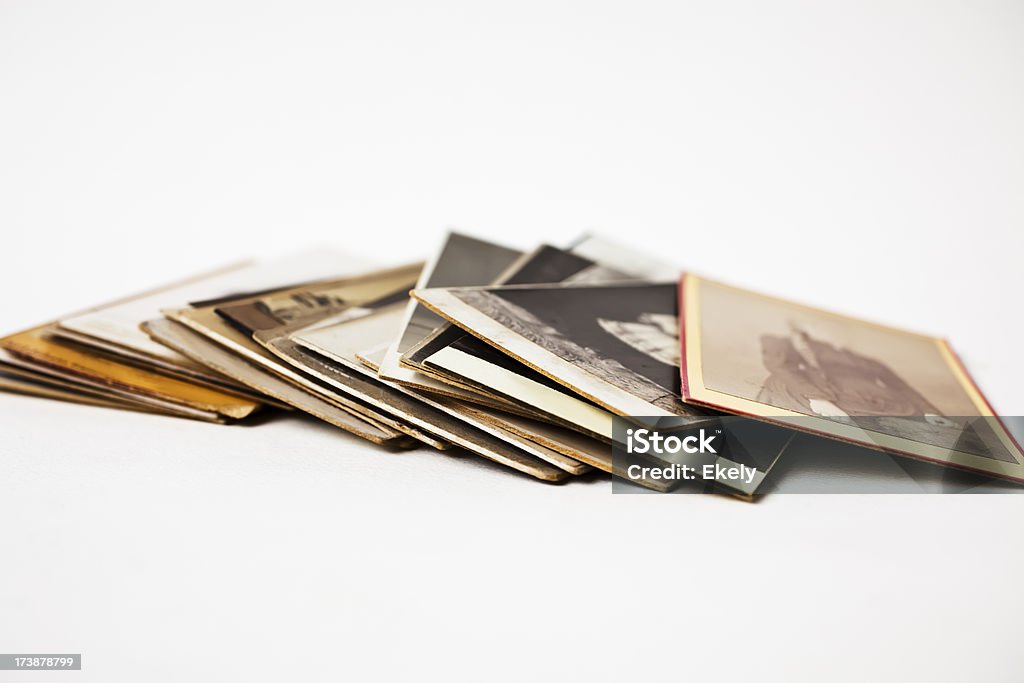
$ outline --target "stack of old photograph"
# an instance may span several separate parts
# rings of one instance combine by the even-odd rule
[[[380,265],[343,253],[318,250],[270,262],[243,262],[65,317],[0,339],[0,389],[46,398],[227,424],[297,410],[388,450],[426,447],[445,457],[470,454],[541,482],[565,482],[613,476],[618,492],[714,491],[748,499],[772,491],[829,491],[834,482],[862,482],[861,490],[1015,490],[1024,479],[1024,455],[1007,421],[998,418],[945,340],[870,323],[708,280],[604,238],[584,236],[565,246],[541,245],[526,252],[450,231],[424,262]],[[700,433],[709,447],[691,462],[713,467],[714,478],[688,481],[686,460],[639,455],[623,447],[625,434],[666,421]],[[709,446],[729,423],[729,445]]]

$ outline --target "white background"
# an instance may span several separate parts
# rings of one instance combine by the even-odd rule
[[[606,3],[8,2],[0,3],[0,145],[1,325],[6,332],[239,258],[328,243],[395,262],[428,255],[448,224],[520,246],[596,230],[735,283],[950,338],[1000,412],[1023,414],[1020,306],[1024,211],[1024,5],[1011,2]],[[0,652],[83,652],[82,673],[24,674],[31,681],[340,680],[1021,680],[1020,616],[1024,611],[1024,498],[1016,496],[776,496],[753,506],[715,497],[612,496],[605,481],[550,487],[478,462],[428,451],[389,455],[316,422],[290,417],[253,427],[224,427],[0,394]]]

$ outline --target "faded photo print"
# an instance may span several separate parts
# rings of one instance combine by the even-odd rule
[[[819,310],[702,279],[699,290],[701,370],[705,388],[772,408],[836,421],[946,449],[966,452],[1008,462],[1016,461],[985,420],[978,419],[984,414],[969,392],[967,382],[955,359],[937,339]]]

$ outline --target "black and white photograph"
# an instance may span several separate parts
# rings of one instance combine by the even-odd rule
[[[516,286],[493,288],[417,289],[412,294],[423,304],[534,369],[609,410],[622,415],[671,415],[698,416],[706,412],[684,405],[679,398],[678,345],[676,287],[675,283],[584,286]]]
[[[527,284],[571,282],[596,282],[635,279],[626,274],[600,265],[589,259],[577,255],[570,250],[564,250],[548,245],[543,245],[531,253],[525,254],[512,264],[503,276],[488,284],[497,286]],[[466,337],[471,336],[448,323],[444,323],[402,355],[402,364],[421,371],[428,371],[425,361],[431,354],[460,340],[471,343]]]
[[[580,398],[561,384],[496,349],[477,337],[450,323],[446,323],[403,356],[403,363],[445,381],[469,387],[476,392],[490,396],[497,394],[513,404],[532,406],[546,417],[605,439],[611,439],[611,414],[590,402]],[[641,281],[667,268],[652,259],[630,258],[620,270],[577,254],[576,250],[587,250],[601,254],[606,258],[620,249],[605,240],[586,236],[565,250],[546,245],[521,258],[495,285],[509,286],[552,283],[575,284],[626,281]]]
[[[482,285],[489,284],[503,273],[518,259],[522,257],[522,252],[456,232],[449,232],[435,255],[422,272],[416,287],[444,287]],[[379,373],[383,378],[430,391],[460,397],[467,392],[440,382],[402,365],[400,357],[445,324],[445,320],[414,301],[410,301],[398,336],[386,352]]]

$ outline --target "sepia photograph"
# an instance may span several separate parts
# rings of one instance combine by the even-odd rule
[[[275,330],[294,323],[306,323],[367,304],[384,305],[390,301],[405,301],[410,288],[414,286],[422,269],[422,262],[403,266],[366,272],[336,280],[310,283],[248,297],[243,300],[232,299],[216,306],[215,311],[222,317],[252,334],[266,330]]]
[[[686,401],[729,412],[760,417],[856,443],[1011,479],[1024,480],[1024,453],[995,414],[945,340],[885,326],[688,275],[680,283],[684,311],[682,395]]]

